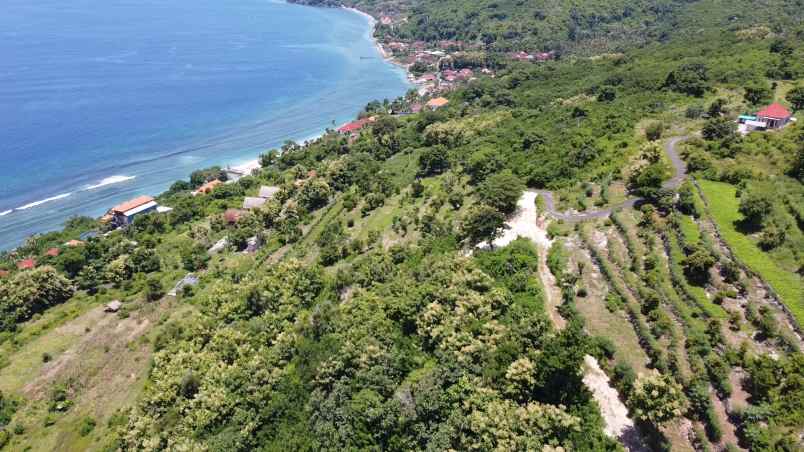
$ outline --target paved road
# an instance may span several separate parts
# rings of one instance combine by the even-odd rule
[[[630,198],[619,204],[606,209],[581,212],[560,212],[556,210],[553,192],[545,190],[538,190],[537,193],[545,199],[545,206],[548,214],[557,219],[572,222],[576,222],[608,217],[615,210],[626,208],[631,208],[645,200],[639,197]],[[689,138],[686,136],[670,138],[664,146],[664,150],[673,167],[674,173],[673,177],[663,183],[662,188],[676,190],[682,183],[687,175],[687,170],[685,162],[681,158],[677,149],[677,144]]]

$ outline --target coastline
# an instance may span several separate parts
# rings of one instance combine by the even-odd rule
[[[377,50],[385,61],[405,70],[406,80],[415,86],[414,79],[406,66],[395,60],[385,49],[380,41],[376,38],[374,34],[378,20],[370,14],[357,8],[341,6],[341,9],[357,14],[367,19],[369,26],[369,37]],[[250,174],[255,170],[261,168],[259,161],[259,155],[258,158],[235,164],[228,164],[224,167],[235,171]],[[326,131],[320,133],[300,141],[301,143],[318,140],[323,137]]]
[[[28,193],[28,199],[22,199],[19,203],[7,199],[9,205],[0,208],[0,218],[5,219],[2,225],[3,237],[0,252],[16,250],[28,238],[54,231],[62,230],[65,221],[71,216],[84,215],[96,218],[104,211],[118,202],[109,198],[117,196],[122,192],[138,192],[128,195],[147,194],[157,196],[164,193],[167,187],[162,187],[150,182],[142,182],[143,174],[126,172],[122,169],[112,169],[112,172],[92,178],[84,177],[76,182],[64,178],[64,188],[48,193],[44,191],[38,196],[39,192]],[[185,174],[174,176],[170,181],[186,180],[191,172],[212,165],[238,170],[248,174],[260,168],[260,156],[270,148],[278,148],[279,144],[264,143],[262,147],[258,146],[244,148],[230,157],[225,156],[216,162],[188,166]],[[379,65],[392,61],[374,35],[377,22],[371,15],[353,8],[345,8],[362,16],[369,26],[364,29],[364,39],[368,38],[383,58]],[[310,127],[295,137],[288,135],[286,139],[291,139],[300,144],[320,139],[333,127],[325,124],[318,124],[321,128],[316,131],[316,127]],[[410,81],[399,71],[397,75],[401,83],[399,92],[394,96],[402,96],[410,86]],[[345,123],[354,119],[362,108],[361,106],[340,119]],[[92,195],[88,193],[111,186],[123,187],[114,189],[101,195]],[[47,220],[47,226],[36,226],[42,218]],[[88,208],[86,202],[91,196],[93,203]],[[362,41],[364,50],[368,48],[368,42]],[[136,179],[136,186],[129,182]],[[372,100],[377,97],[369,97],[366,101]]]

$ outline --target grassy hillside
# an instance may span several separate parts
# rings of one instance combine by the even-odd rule
[[[565,48],[567,57],[541,64],[507,62],[446,94],[448,106],[413,114],[392,114],[383,103],[370,103],[361,116],[375,118],[353,137],[332,132],[307,144],[289,143],[264,155],[260,171],[197,197],[190,192],[203,182],[223,177],[219,167],[198,171],[157,198],[173,212],[140,216],[131,227],[114,231],[93,219],[76,219],[63,231],[36,237],[12,253],[0,254],[0,447],[10,450],[542,450],[616,450],[634,440],[656,450],[795,450],[804,429],[801,341],[794,324],[762,285],[769,282],[789,308],[800,315],[803,141],[800,126],[742,137],[731,120],[775,99],[790,106],[804,76],[800,2],[577,2],[412,0],[408,2],[348,2],[406,17],[407,23],[378,31],[412,39],[462,39],[480,43],[492,52],[523,48]],[[673,190],[661,188],[671,173],[665,144],[675,136],[687,137],[681,153],[703,190],[686,183]],[[560,220],[531,189],[551,189],[557,210],[605,212],[582,222]],[[481,250],[475,245],[498,238],[508,222],[528,230],[538,243],[523,239]],[[262,185],[280,188],[260,209],[240,210],[244,197],[256,195]],[[199,282],[170,296],[165,293],[190,272]],[[429,99],[411,94],[394,102],[398,112]],[[590,357],[611,381],[588,380]],[[103,313],[103,306],[114,299],[123,302],[119,313]],[[23,258],[36,258],[36,270],[16,269]],[[66,246],[90,229],[105,234]],[[631,425],[630,430],[611,433],[613,425]],[[639,194],[641,203],[622,205]]]

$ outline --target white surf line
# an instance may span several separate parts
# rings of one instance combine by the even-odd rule
[[[83,189],[85,191],[99,188],[114,184],[120,183],[135,179],[137,176],[113,175],[105,178],[96,184],[90,185]]]
[[[68,197],[72,195],[72,193],[65,193],[61,194],[41,200],[30,203],[14,209],[12,210],[26,210],[46,203]]]

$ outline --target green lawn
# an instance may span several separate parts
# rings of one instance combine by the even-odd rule
[[[686,215],[680,215],[680,229],[684,236],[685,242],[690,244],[695,243],[699,241],[701,237],[700,231],[697,224],[695,222],[690,216]]]
[[[781,298],[783,302],[795,316],[799,324],[804,324],[804,291],[802,285],[801,278],[795,274],[784,270],[772,260],[770,256],[759,248],[752,238],[738,231],[734,224],[743,218],[738,211],[739,201],[736,195],[736,186],[724,183],[701,180],[700,185],[709,204],[709,210],[720,231],[722,236],[739,260],[761,276],[763,280],[771,286]]]

